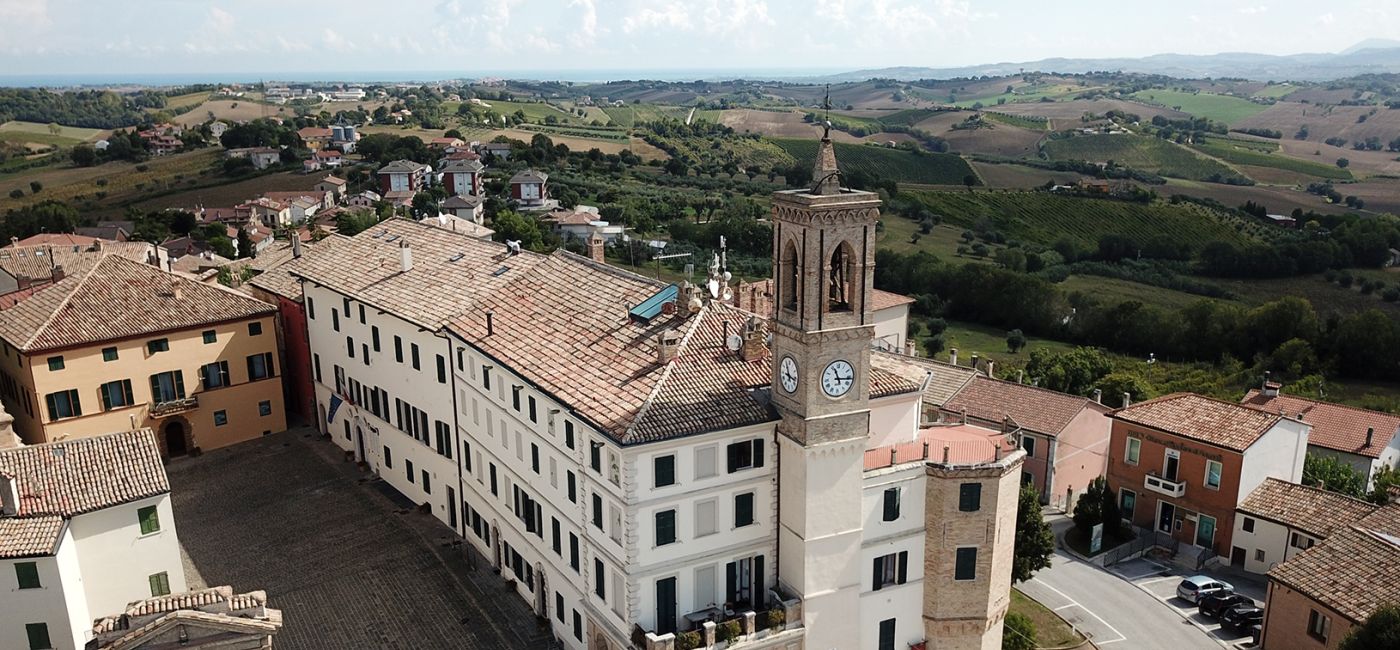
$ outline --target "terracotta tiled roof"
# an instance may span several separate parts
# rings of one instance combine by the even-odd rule
[[[1400,565],[1400,504],[1390,504],[1349,527],[1341,528],[1321,543],[1270,570],[1269,577],[1346,616],[1356,623],[1363,621],[1382,604],[1400,602],[1400,581],[1395,580],[1396,567]]]
[[[317,256],[329,255],[351,239],[340,235],[333,234],[318,242],[308,242],[303,245],[303,257],[299,260],[293,260],[290,242],[276,242],[257,257],[251,267],[260,273],[249,281],[250,285],[279,296],[302,302],[302,293],[300,280],[291,274],[291,270],[298,268],[303,264],[302,260]]]
[[[871,303],[870,308],[875,311],[886,309],[909,304],[915,302],[914,298],[878,289],[874,289],[871,298]]]
[[[884,354],[872,351],[870,374],[869,396],[873,399],[916,392],[924,388],[927,375],[902,364],[896,363],[894,359],[897,355]]]
[[[570,210],[555,210],[544,217],[540,220],[551,222],[561,226],[566,225],[586,225],[594,221],[601,220],[600,214],[594,212]]]
[[[6,246],[12,248],[32,246],[80,246],[85,247],[90,246],[99,238],[69,233],[41,233],[19,240]]]
[[[482,204],[482,198],[470,195],[454,195],[444,200],[440,207],[446,209],[469,208],[474,208]]]
[[[1008,417],[1019,427],[1041,435],[1054,437],[1063,430],[1085,409],[1095,409],[1106,414],[1109,410],[1089,399],[1023,384],[977,375],[940,408],[945,412],[960,413],[965,409],[969,417],[986,422],[1000,424]]]
[[[256,316],[276,311],[268,305],[221,286],[202,283],[117,256],[108,255],[86,270],[45,287],[26,300],[4,311],[0,321],[0,336],[20,350],[31,351],[67,347]]]
[[[289,267],[291,273],[331,288],[350,297],[384,309],[429,329],[437,329],[450,318],[469,313],[479,319],[482,310],[473,308],[477,299],[511,282],[548,257],[528,252],[510,256],[504,245],[404,219],[394,217],[337,244],[333,255],[306,255],[296,264]],[[401,272],[400,243],[410,243],[413,265],[409,272]],[[576,293],[579,284],[570,288]]]
[[[321,183],[328,183],[339,186],[343,186],[347,184],[347,180],[332,175],[328,175],[320,180]]]
[[[906,369],[906,374],[922,373],[928,378],[923,384],[925,406],[941,406],[946,403],[969,383],[978,372],[969,367],[958,366],[922,357],[913,357],[885,352],[875,351],[872,358],[884,360],[888,367],[898,366]]]
[[[169,634],[169,628],[175,624],[196,629],[204,628],[219,632],[223,640],[264,640],[275,634],[282,626],[282,611],[267,607],[267,596],[262,590],[236,595],[228,585],[200,590],[166,595],[130,603],[123,612],[95,620],[92,627],[93,637],[87,647],[92,650],[144,647],[148,643]]]
[[[1267,431],[1280,421],[1283,417],[1254,408],[1189,393],[1175,393],[1113,411],[1112,416],[1117,419],[1149,427],[1236,451],[1244,451]]]
[[[1248,392],[1242,403],[1271,412],[1283,411],[1286,415],[1295,416],[1312,425],[1308,444],[1376,459],[1400,431],[1400,416],[1283,394],[1271,398],[1256,389]],[[1368,427],[1374,431],[1371,444],[1367,445],[1366,440]]]
[[[426,169],[426,165],[408,160],[397,160],[386,164],[376,172],[380,174],[403,173],[415,173]]]
[[[440,170],[445,173],[475,173],[480,172],[485,169],[485,165],[474,159],[455,159],[450,161]]]
[[[16,448],[0,451],[0,473],[15,478],[19,497],[18,518],[46,515],[69,517],[166,493],[170,489],[154,435],[149,428],[131,431]]]
[[[948,448],[948,463],[958,465],[971,465],[990,462],[997,458],[997,450],[1000,446],[1002,457],[1017,450],[1015,444],[1007,441],[1003,435],[996,431],[971,425],[941,425],[922,429],[914,441],[865,450],[862,467],[867,471],[908,463],[929,461],[943,463],[943,449]],[[925,443],[928,447],[925,457]]]
[[[513,175],[509,182],[513,184],[520,183],[542,183],[546,182],[548,178],[548,174],[532,169],[527,169]]]
[[[1237,509],[1241,512],[1297,529],[1319,538],[1328,536],[1339,527],[1350,525],[1375,511],[1377,506],[1368,502],[1325,490],[1296,484],[1270,477],[1246,497]]]
[[[66,275],[70,276],[94,264],[104,256],[114,255],[140,262],[146,262],[149,256],[155,252],[155,246],[144,242],[116,242],[102,241],[100,250],[89,246],[80,247],[76,250],[71,246],[37,246],[0,248],[0,269],[17,278],[46,279],[51,277],[53,265],[62,265]]]
[[[298,136],[304,139],[309,138],[328,138],[332,136],[332,130],[329,128],[305,127],[297,131]]]
[[[0,518],[0,559],[7,559],[44,556],[54,554],[65,525],[65,518],[55,515],[29,517],[8,517]]]

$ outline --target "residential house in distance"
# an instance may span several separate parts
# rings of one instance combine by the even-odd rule
[[[131,239],[136,227],[132,221],[120,220],[118,221],[99,221],[95,226],[79,227],[75,229],[75,234],[111,241],[124,242]]]
[[[121,611],[129,602],[187,589],[166,474],[155,436],[149,428],[0,450],[0,606],[0,647],[81,650],[92,636],[92,620],[103,613]]]
[[[1400,503],[1393,503],[1376,510],[1358,521],[1339,527],[1325,541],[1270,570],[1261,645],[1266,650],[1334,650],[1353,628],[1361,624],[1381,605],[1400,602],[1400,582],[1395,581],[1395,570],[1400,564]]]
[[[366,190],[349,196],[346,200],[346,205],[350,207],[361,208],[373,208],[375,204],[383,199],[380,194],[369,190]]]
[[[430,169],[427,165],[406,160],[398,160],[385,165],[377,171],[381,192],[386,194],[390,192],[401,191],[417,192],[426,186]]]
[[[347,180],[333,175],[328,175],[313,186],[316,191],[323,192],[331,197],[331,201],[335,203],[345,198],[347,190]]]
[[[1233,543],[1237,507],[1269,477],[1292,483],[1300,481],[1310,427],[1306,422],[1253,408],[1189,393],[1178,393],[1135,404],[1113,412],[1112,437],[1107,475],[1109,486],[1118,494],[1123,516],[1136,525],[1169,535],[1204,560],[1214,555],[1232,559],[1245,551]]]
[[[444,200],[440,206],[442,212],[455,219],[468,221],[477,226],[482,226],[484,215],[483,202],[479,196],[465,195],[454,195]]]
[[[1017,483],[1024,454],[976,437],[980,453],[943,452],[918,423],[927,375],[873,351],[873,251],[857,244],[874,236],[879,200],[874,193],[838,188],[833,144],[824,138],[813,175],[826,183],[773,195],[775,310],[766,316],[732,306],[722,263],[715,259],[705,287],[666,284],[563,251],[540,256],[402,219],[390,219],[350,238],[341,252],[294,267],[305,297],[319,423],[332,440],[389,485],[440,519],[512,581],[512,588],[570,649],[673,648],[680,632],[713,646],[718,622],[735,621],[745,636],[730,648],[785,648],[797,645],[876,650],[889,647],[999,648],[1009,592]],[[781,607],[786,621],[760,629],[752,613]]]
[[[564,240],[573,239],[587,241],[595,234],[602,238],[606,244],[621,239],[624,233],[624,226],[614,225],[602,220],[597,207],[580,205],[570,209],[555,209],[540,218],[540,222],[547,225]]]
[[[12,238],[7,248],[26,248],[39,246],[52,247],[87,248],[91,246],[100,239],[96,237],[72,233],[39,233],[23,239]]]
[[[532,210],[550,209],[552,206],[549,200],[548,183],[548,174],[531,169],[527,169],[517,173],[510,179],[511,197],[521,209]]]
[[[1027,453],[1019,481],[1035,486],[1043,502],[1065,511],[1071,511],[1078,496],[1086,490],[1089,483],[1104,474],[1112,426],[1108,414],[1110,409],[1091,399],[979,375],[968,382],[941,407],[941,421],[978,425],[996,431],[1014,440]]]
[[[212,137],[216,139],[220,139],[222,135],[226,132],[230,125],[222,121],[215,120],[209,123],[209,130]]]
[[[1263,574],[1313,546],[1340,528],[1352,525],[1377,509],[1375,504],[1319,488],[1290,483],[1269,477],[1238,506],[1233,539],[1233,547],[1231,557],[1232,564],[1252,573]]]
[[[1383,467],[1400,468],[1400,416],[1296,396],[1282,393],[1280,384],[1266,380],[1262,389],[1249,390],[1241,403],[1272,412],[1281,412],[1308,422],[1312,427],[1308,447],[1309,453],[1337,458],[1367,477],[1368,484]]]
[[[315,151],[311,158],[324,168],[336,168],[341,166],[343,162],[343,155],[340,151],[332,149]]]
[[[281,153],[279,149],[268,147],[257,147],[248,151],[247,157],[251,159],[255,168],[261,170],[279,164],[281,160]]]
[[[102,617],[94,622],[91,631],[92,639],[85,650],[116,650],[163,647],[226,649],[230,648],[271,650],[273,638],[282,626],[282,612],[267,606],[267,595],[262,590],[236,595],[228,585],[201,590],[155,597],[130,603],[120,614]]]
[[[27,444],[101,435],[111,431],[145,427],[157,431],[162,453],[168,456],[218,448],[285,428],[279,367],[276,361],[275,308],[224,286],[206,284],[114,255],[100,255],[0,312],[0,338],[5,343],[0,362],[0,388],[6,409],[16,418],[15,429]]]
[[[482,179],[486,165],[474,160],[455,160],[447,163],[442,169],[442,183],[450,194],[464,196],[482,196]]]
[[[305,127],[297,131],[297,134],[307,148],[314,152],[329,148],[332,143],[332,129],[328,128],[314,127]]]
[[[459,138],[451,137],[438,137],[430,140],[427,144],[433,148],[445,150],[458,148],[467,144]]]
[[[510,160],[512,149],[509,143],[494,143],[485,143],[480,146],[479,151],[483,156],[488,155],[492,156],[502,161]]]

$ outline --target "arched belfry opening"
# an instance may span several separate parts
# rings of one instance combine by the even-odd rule
[[[849,242],[843,241],[833,249],[827,269],[828,278],[826,290],[826,312],[842,312],[851,311],[855,296],[854,291],[856,273],[854,251]]]
[[[799,310],[799,303],[801,275],[797,247],[792,241],[788,241],[782,249],[779,264],[780,304],[782,308],[795,311]]]

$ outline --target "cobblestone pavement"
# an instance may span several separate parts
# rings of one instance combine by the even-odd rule
[[[283,650],[317,649],[535,649],[551,647],[552,637],[521,598],[507,595],[502,579],[487,569],[473,570],[451,530],[429,515],[421,513],[343,457],[339,449],[304,427],[194,457],[174,460],[168,467],[174,508],[190,589],[226,584],[239,591],[265,589],[271,606],[283,609],[285,624],[275,643]],[[477,555],[475,566],[489,566]]]

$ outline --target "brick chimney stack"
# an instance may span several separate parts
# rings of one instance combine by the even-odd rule
[[[599,232],[594,231],[590,236],[587,242],[587,253],[589,258],[594,261],[600,263],[606,263],[605,254],[605,241]]]
[[[766,340],[766,333],[763,322],[755,317],[751,317],[745,326],[742,336],[743,340],[740,349],[740,357],[747,361],[753,361],[761,358],[767,353]]]
[[[671,329],[667,329],[658,336],[658,364],[664,365],[672,361],[678,356],[681,338],[679,333]]]

